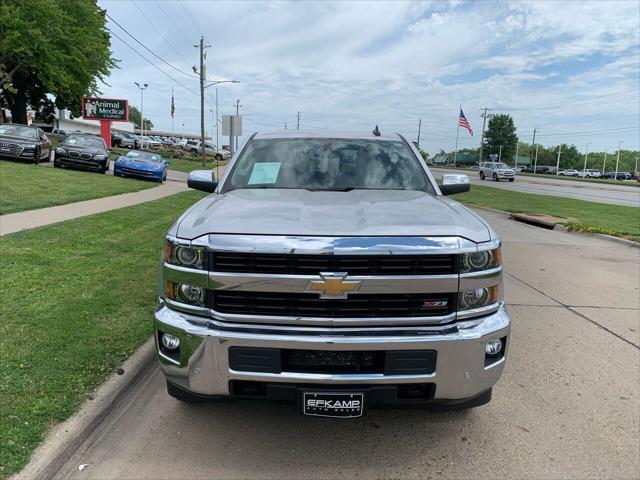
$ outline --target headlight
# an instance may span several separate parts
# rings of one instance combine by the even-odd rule
[[[175,245],[169,242],[166,242],[164,250],[164,261],[168,263],[189,268],[204,269],[204,261],[205,255],[203,250],[201,249],[185,246]]]
[[[459,310],[466,310],[478,308],[494,304],[498,301],[499,295],[499,286],[494,286],[492,287],[471,289],[462,291],[459,294],[459,302],[458,300]]]
[[[94,158],[96,160],[102,160],[106,159],[106,155],[102,155],[100,154],[98,155],[94,155],[93,159]]]
[[[59,148],[61,147],[57,148],[56,149],[56,154],[61,155],[66,155],[67,153],[67,151],[63,148]]]
[[[204,306],[205,289],[203,287],[185,284],[178,284],[166,281],[165,284],[165,295],[168,299],[196,306]]]
[[[484,250],[462,254],[461,257],[460,273],[467,273],[491,269],[501,266],[501,248],[499,247],[493,250]]]
[[[24,146],[23,144],[23,149],[27,150],[30,149],[32,149],[31,150],[36,148],[36,145],[34,144],[25,144]]]

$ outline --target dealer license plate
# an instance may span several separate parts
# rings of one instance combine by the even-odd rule
[[[364,406],[364,393],[337,393],[315,392],[303,392],[303,411],[304,415],[328,417],[337,417],[341,418],[358,417],[363,416]]]

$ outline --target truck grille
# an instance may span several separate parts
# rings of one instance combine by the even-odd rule
[[[453,274],[457,272],[456,255],[449,254],[441,255],[321,255],[299,254],[275,254],[210,252],[209,263],[211,269],[220,272],[288,274],[316,275],[320,272],[346,272],[350,275],[434,275]]]
[[[209,307],[220,313],[251,315],[287,316],[331,318],[414,317],[425,317],[446,315],[454,311],[455,295],[426,293],[420,294],[355,294],[346,299],[320,299],[316,294],[300,293],[282,293],[210,290],[208,298]]]

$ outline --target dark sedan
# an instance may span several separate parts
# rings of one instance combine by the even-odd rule
[[[73,167],[100,171],[104,173],[109,170],[109,163],[108,156],[109,152],[103,139],[94,135],[82,134],[73,134],[67,136],[56,150],[54,158],[54,168],[67,167]]]
[[[42,161],[49,161],[51,150],[51,144],[44,131],[39,128],[18,124],[0,124],[0,157],[27,160],[36,164]]]

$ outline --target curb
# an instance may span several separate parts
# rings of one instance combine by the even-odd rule
[[[575,235],[587,236],[621,244],[632,248],[636,248],[640,249],[640,242],[598,233],[585,232],[577,230],[570,230],[560,224],[555,224],[552,230]],[[486,207],[463,203],[466,207],[499,214],[519,222],[519,220],[513,218],[513,214],[510,212]],[[521,222],[533,226],[539,226],[537,224],[526,222]],[[541,228],[551,229],[549,227],[543,226]]]
[[[121,367],[124,373],[120,374],[114,373],[102,384],[98,387],[90,398],[84,401],[79,410],[66,420],[53,428],[46,436],[43,442],[33,453],[27,465],[19,472],[12,476],[10,480],[43,479],[54,478],[56,474],[68,459],[106,417],[120,398],[148,372],[155,359],[155,344],[152,336],[126,360]]]

